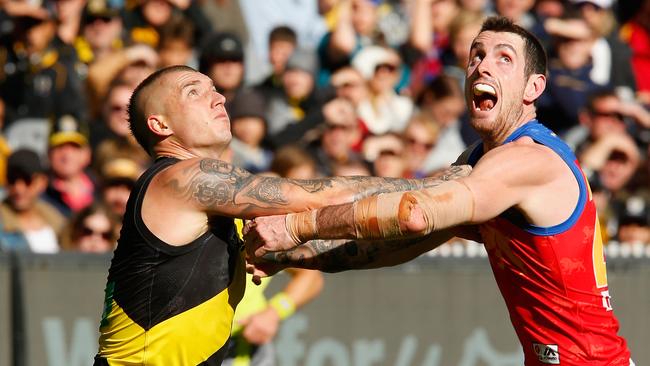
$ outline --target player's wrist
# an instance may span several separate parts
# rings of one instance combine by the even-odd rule
[[[280,292],[271,298],[269,302],[269,307],[275,311],[281,320],[283,320],[289,317],[295,313],[296,307],[295,302],[284,292]]]
[[[299,245],[315,238],[318,236],[318,229],[316,220],[317,210],[295,213],[291,213],[286,215],[285,223],[287,232],[296,247]]]

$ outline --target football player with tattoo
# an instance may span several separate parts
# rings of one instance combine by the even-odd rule
[[[130,195],[121,233],[109,271],[100,330],[99,349],[94,365],[128,364],[149,365],[220,365],[223,359],[235,308],[243,294],[245,273],[243,244],[237,234],[233,219],[296,212],[343,203],[381,193],[421,189],[468,174],[470,167],[464,166],[451,168],[440,177],[421,180],[393,179],[370,177],[327,178],[316,180],[295,180],[253,175],[218,159],[231,140],[229,117],[224,107],[225,98],[218,93],[209,77],[185,66],[172,66],[155,72],[141,83],[132,94],[129,107],[129,118],[133,136],[156,161],[139,179]]]
[[[401,263],[432,249],[455,235],[484,243],[495,278],[508,308],[511,320],[525,353],[525,365],[633,365],[626,342],[618,333],[619,326],[611,306],[602,242],[595,205],[586,179],[573,153],[565,143],[535,119],[535,102],[546,87],[546,55],[539,41],[527,31],[504,18],[489,18],[471,45],[465,93],[472,125],[483,140],[470,148],[458,159],[473,166],[472,172],[467,176],[432,187],[404,193],[386,193],[349,203],[283,216],[259,217],[247,225],[247,250],[254,256],[269,261],[255,264],[255,275],[261,276],[287,265],[332,271],[359,268],[371,268]],[[322,239],[354,239],[358,241],[327,241]],[[398,238],[402,241],[385,241]]]

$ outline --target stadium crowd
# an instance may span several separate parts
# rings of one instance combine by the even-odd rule
[[[62,251],[106,252],[114,249],[129,192],[141,172],[152,162],[130,134],[126,111],[131,92],[140,81],[160,67],[178,64],[191,66],[211,77],[218,91],[227,98],[226,107],[230,116],[233,140],[223,159],[250,171],[300,179],[334,175],[373,175],[391,177],[423,177],[437,174],[478,138],[467,122],[463,80],[471,42],[487,15],[503,15],[536,34],[548,50],[549,62],[547,89],[538,103],[538,118],[574,148],[597,199],[601,228],[606,242],[650,245],[650,0],[291,0],[0,0],[0,184],[3,200],[0,206],[0,251],[20,250],[50,254]]]

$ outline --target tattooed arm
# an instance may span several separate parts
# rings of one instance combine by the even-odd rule
[[[398,240],[376,241],[319,240],[313,240],[290,250],[265,254],[261,261],[251,266],[256,277],[264,277],[273,274],[282,268],[291,267],[314,269],[326,272],[336,272],[359,269],[370,269],[398,265],[411,260],[426,252],[436,248],[453,237],[455,235],[449,230],[432,233],[424,237]]]
[[[170,194],[192,204],[200,211],[233,217],[252,218],[259,216],[302,211],[329,205],[339,204],[381,193],[412,190],[435,186],[443,181],[467,175],[471,169],[467,166],[453,166],[439,177],[420,180],[372,177],[339,177],[309,180],[297,180],[255,175],[220,160],[208,159],[188,159],[177,164],[162,176],[161,183]]]

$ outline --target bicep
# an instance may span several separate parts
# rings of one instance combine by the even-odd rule
[[[553,169],[553,163],[547,159],[543,147],[535,146],[503,146],[488,153],[478,162],[469,177],[462,179],[471,192],[474,204],[472,223],[480,223],[491,219],[499,215],[511,207],[519,206],[525,200],[536,193],[538,189],[551,180],[556,173]]]
[[[164,184],[170,194],[197,209],[206,213],[247,219],[265,215],[281,214],[309,209],[315,202],[317,198],[313,193],[319,189],[315,183],[311,186],[305,187],[298,185],[295,181],[273,177],[254,175],[242,169],[222,161],[211,159],[204,159],[196,161],[185,163],[186,166],[177,168],[175,172],[170,172]]]

